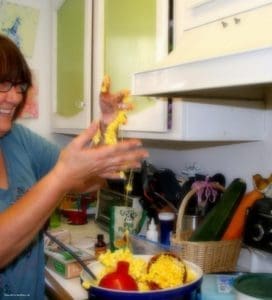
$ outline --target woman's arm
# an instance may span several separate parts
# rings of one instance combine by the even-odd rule
[[[93,124],[76,138],[65,148],[61,152],[57,163],[53,169],[36,184],[19,200],[6,210],[0,213],[0,268],[4,267],[14,259],[30,243],[49,217],[65,193],[72,191],[90,191],[98,189],[103,181],[103,178],[119,178],[119,171],[131,168],[140,168],[141,160],[148,156],[138,140],[123,141],[115,145],[109,146],[105,145],[93,148],[89,146],[92,138],[97,130],[98,124]]]

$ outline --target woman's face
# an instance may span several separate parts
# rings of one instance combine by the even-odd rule
[[[2,91],[8,89],[9,82],[1,82],[0,85],[0,137],[4,136],[7,132],[9,132],[12,126],[13,121],[15,112],[18,106],[23,100],[23,95],[20,91],[20,86],[18,85],[12,85],[10,89],[7,91]]]

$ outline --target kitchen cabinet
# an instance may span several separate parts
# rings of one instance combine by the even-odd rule
[[[248,100],[253,99],[263,101],[267,98],[271,85],[271,68],[270,64],[272,52],[270,35],[268,30],[271,26],[272,3],[271,3],[246,11],[185,30],[182,28],[184,19],[180,15],[181,11],[177,7],[181,2],[175,0],[175,38],[175,46],[172,52],[160,62],[148,70],[140,70],[134,74],[133,87],[133,92],[138,95],[184,97],[238,99]]]
[[[54,23],[53,28],[54,34],[53,85],[53,131],[61,133],[78,133],[89,124],[91,120],[99,118],[100,113],[99,104],[99,95],[101,84],[104,74],[110,75],[112,79],[112,91],[131,88],[131,75],[138,67],[147,68],[158,59],[168,53],[168,20],[169,0],[134,1],[82,0],[77,1],[69,0],[56,1],[54,11]],[[134,110],[130,113],[125,130],[156,131],[165,132],[167,128],[168,115],[167,113],[168,105],[167,101],[152,98],[140,99],[133,98]],[[150,123],[150,119],[154,120]]]
[[[53,113],[52,120],[54,132],[65,133],[77,133],[88,126],[91,120],[91,80],[92,76],[91,72],[92,42],[92,0],[57,0],[53,2],[54,6],[53,37],[53,80],[52,84],[53,88]]]
[[[231,16],[240,13],[247,11],[253,10],[259,7],[263,6],[272,2],[271,0],[252,0],[248,1],[244,0],[227,0],[229,1],[221,0],[186,0],[184,1],[176,1],[178,6],[177,9],[183,12],[183,17],[181,21],[185,30],[205,24]],[[222,26],[226,26],[227,25],[223,23]],[[235,22],[238,22],[237,18]]]
[[[114,92],[126,88],[131,90],[131,84],[132,74],[140,68],[148,68],[158,60],[168,53],[168,22],[169,0],[143,0],[131,1],[117,0],[113,1],[107,0],[94,0],[94,20],[93,85],[93,93],[94,117],[99,116],[99,95],[102,79],[104,74],[110,75],[112,82],[111,90]],[[167,128],[168,114],[167,115],[168,105],[167,100],[139,97],[132,97],[134,107],[133,111],[128,113],[128,122],[123,128],[123,132],[132,132],[137,131],[141,132],[141,137],[145,137],[145,132],[166,132]]]
[[[230,141],[259,140],[263,139],[265,130],[265,107],[264,100],[252,101],[247,100],[257,97],[254,93],[250,94],[251,98],[244,97],[241,91],[238,99],[234,98],[230,90],[230,98],[234,101],[225,98],[223,100],[218,97],[209,98],[201,100],[197,98],[174,98],[172,101],[172,117],[171,128],[165,133],[145,133],[145,138],[152,139],[187,141]],[[174,1],[174,28],[175,44],[179,47],[178,56],[179,60],[175,63],[188,63],[184,66],[190,66],[190,62],[195,60],[198,61],[205,60],[207,63],[207,68],[202,75],[201,81],[213,76],[213,71],[209,69],[208,59],[217,56],[224,56],[224,54],[245,51],[249,48],[265,47],[270,44],[266,37],[260,33],[270,27],[269,25],[272,5],[262,6],[258,8],[241,13],[243,21],[239,24],[232,21],[234,19],[228,20],[234,26],[229,26],[226,30],[219,21],[210,22],[202,26],[196,27],[189,30],[184,30],[185,26],[181,13],[183,11],[179,9],[184,1]],[[162,90],[167,89],[167,85],[173,85],[177,88],[184,83],[186,85],[187,81],[196,84],[199,78],[195,77],[191,78],[182,78],[179,76],[174,76],[174,70],[172,76],[167,78],[167,72],[152,78],[152,73],[148,74],[141,90],[144,95],[144,85],[150,85],[160,92],[160,80],[161,78]],[[171,65],[171,55],[156,65],[163,69],[164,64]],[[134,136],[141,137],[140,133],[135,132],[126,134],[130,137]],[[235,76],[235,69],[233,65],[228,65],[233,71],[232,77]],[[250,38],[249,32],[254,34],[254,40]],[[137,81],[134,81],[134,86],[137,90]],[[207,3],[212,1],[202,1]]]
[[[271,16],[272,12],[272,3],[249,11],[244,12],[218,20],[181,32],[179,28],[176,29],[181,38],[179,42],[181,43],[181,51],[179,55],[179,63],[183,63],[200,60],[208,59],[216,57],[244,52],[257,49],[262,49],[270,47],[271,43],[270,35],[264,34],[272,25],[272,20]],[[177,17],[176,23],[181,19]]]
[[[150,139],[180,141],[246,141],[263,140],[265,133],[265,106],[264,102],[258,101],[236,100],[208,99],[199,99],[175,98],[172,104],[172,127],[168,130],[167,134],[163,133],[159,133],[145,132],[145,138]],[[137,132],[130,133],[126,135],[129,137],[141,137],[141,134]]]
[[[112,91],[131,87],[132,74],[140,69],[148,68],[167,55],[172,38],[169,28],[173,28],[175,41],[180,34],[178,5],[179,1],[174,2],[174,18],[169,20],[172,2],[167,0],[160,0],[129,2],[121,0],[112,1],[108,0],[76,0],[55,1],[54,38],[54,45],[55,55],[53,63],[54,68],[53,87],[54,108],[53,119],[54,132],[73,134],[77,133],[88,126],[90,121],[99,117],[99,95],[103,74],[109,74],[112,79]],[[133,97],[136,111],[128,116],[128,124],[124,126],[120,132],[120,137],[135,137],[145,139],[197,141],[223,141],[256,140],[262,139],[264,132],[265,110],[263,102],[247,101],[240,100],[228,102],[218,99],[205,100],[178,98],[170,100],[157,98]],[[213,22],[201,27],[208,31],[213,32],[215,26]],[[193,54],[193,49],[188,49],[188,55]],[[192,43],[196,37],[201,35],[192,36]]]

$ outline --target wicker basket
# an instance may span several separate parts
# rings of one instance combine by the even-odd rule
[[[184,198],[179,209],[176,225],[176,233],[172,235],[171,244],[174,245],[178,245],[181,249],[181,257],[196,264],[201,267],[204,273],[227,272],[231,271],[235,271],[237,262],[241,247],[241,240],[231,240],[196,242],[192,242],[188,241],[189,238],[192,232],[190,231],[182,231],[182,220],[184,215],[185,209],[189,201],[192,197],[198,190],[192,189]],[[220,190],[225,190],[222,186],[216,183],[212,183],[213,187]]]

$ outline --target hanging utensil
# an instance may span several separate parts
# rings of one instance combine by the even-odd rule
[[[178,211],[178,209],[168,200],[163,196],[157,192],[154,192],[154,194],[166,203],[173,211],[173,212],[177,213]]]

